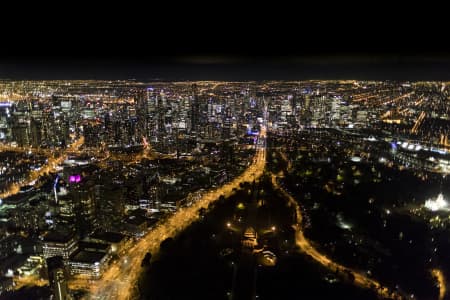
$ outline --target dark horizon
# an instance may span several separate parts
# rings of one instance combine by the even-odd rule
[[[10,26],[16,22],[8,22],[3,38],[5,45],[0,50],[0,78],[23,79],[140,79],[189,80],[273,80],[339,79],[410,80],[450,80],[450,48],[446,41],[445,20],[433,11],[432,20],[424,22],[425,9],[421,7],[420,19],[404,13],[398,14],[391,7],[382,9],[382,18],[372,6],[374,17],[364,9],[362,13],[354,13],[353,8],[346,11],[348,15],[333,10],[329,13],[323,11],[324,4],[317,12],[303,7],[301,15],[295,8],[280,12],[271,4],[267,18],[257,13],[232,9],[228,14],[206,13],[199,9],[175,18],[162,13],[152,14],[150,22],[148,11],[141,8],[128,14],[120,7],[120,23],[115,15],[106,13],[88,15],[84,9],[85,22],[75,22],[67,15],[71,10],[65,10],[63,16],[44,18],[40,15],[26,31]]]
[[[166,55],[126,57],[114,56],[44,56],[40,57],[24,56],[13,56],[0,58],[0,79],[23,80],[61,80],[92,79],[119,80],[133,79],[145,81],[150,80],[175,81],[202,80],[243,81],[282,80],[331,80],[335,79],[421,81],[421,80],[442,81],[450,80],[450,56],[446,53],[333,53],[318,52],[317,54],[279,55],[262,55],[256,56],[244,55],[210,54]]]

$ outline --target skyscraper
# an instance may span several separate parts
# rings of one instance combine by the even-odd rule
[[[232,119],[231,108],[229,107],[227,107],[225,111],[225,114],[223,119],[222,134],[222,138],[225,139],[229,139],[231,136]]]
[[[74,205],[76,225],[77,230],[79,234],[83,237],[94,231],[97,226],[96,209],[94,193],[94,186],[86,182],[72,183],[70,191]]]
[[[197,132],[198,131],[198,127],[200,115],[200,107],[199,103],[197,85],[193,84],[191,88],[192,89],[191,112],[191,129],[190,127],[191,132]]]
[[[147,128],[148,120],[148,95],[146,90],[141,90],[137,92],[136,103],[136,115],[137,119],[136,134],[136,143],[142,143],[143,137],[147,138],[148,136]]]
[[[39,121],[33,118],[30,121],[30,126],[29,124],[30,130],[30,142],[33,147],[39,147],[41,143],[42,139],[41,129],[42,127],[42,123]]]
[[[17,111],[13,112],[12,117],[10,120],[11,124],[10,124],[12,136],[13,141],[17,143],[19,147],[25,147],[30,145],[29,134],[29,128],[27,116],[25,115],[23,111]]]

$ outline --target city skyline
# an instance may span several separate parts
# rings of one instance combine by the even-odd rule
[[[316,7],[284,3],[221,4],[171,3],[169,8],[152,2],[148,9],[143,3],[98,6],[78,3],[68,6],[39,4],[39,10],[23,2],[20,9],[3,11],[0,56],[0,300],[30,299],[55,300],[275,300],[284,299],[407,300],[450,300],[450,55],[443,6],[420,6],[416,15],[408,10],[415,5],[370,3],[366,5],[321,3]]]

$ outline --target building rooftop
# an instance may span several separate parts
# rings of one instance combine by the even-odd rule
[[[89,263],[93,264],[97,262],[100,262],[102,259],[106,254],[102,252],[87,251],[83,250],[80,250],[76,252],[70,257],[70,261],[72,262]]]
[[[112,243],[118,243],[122,241],[125,237],[123,234],[114,232],[96,231],[90,236],[91,238],[101,240]]]
[[[126,223],[134,225],[139,226],[147,222],[147,219],[144,217],[137,215],[131,215],[126,219]]]
[[[109,250],[110,246],[110,244],[98,243],[92,242],[80,241],[78,245],[80,250],[81,249],[87,251],[103,252],[107,252]]]
[[[75,236],[74,232],[65,232],[49,231],[44,237],[44,241],[47,242],[53,242],[66,243],[68,242],[75,237]]]

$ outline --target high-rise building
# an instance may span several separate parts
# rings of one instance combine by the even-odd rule
[[[330,126],[334,126],[339,122],[340,118],[340,99],[336,97],[332,97],[334,98],[331,100],[330,119]]]
[[[305,96],[304,109],[307,110],[309,110],[311,100],[311,96],[308,94],[306,95]]]
[[[112,231],[117,230],[117,224],[119,224],[123,217],[125,209],[124,204],[124,189],[122,186],[111,183],[113,182],[108,182],[108,184],[102,185],[95,185],[93,189],[94,193],[95,200],[97,213],[97,218],[99,227],[103,229]]]
[[[84,145],[87,147],[97,147],[100,145],[101,139],[101,134],[102,126],[99,124],[88,124],[90,123],[83,125],[83,135],[85,139]]]
[[[11,134],[11,130],[9,124],[8,124],[11,117],[11,109],[13,105],[11,102],[0,102],[0,141],[4,141],[10,138]]]
[[[74,204],[75,216],[76,227],[77,231],[82,238],[95,230],[97,226],[96,210],[95,199],[94,186],[89,184],[89,182],[80,181],[80,182],[70,183],[70,193]]]
[[[52,289],[55,300],[65,300],[70,299],[70,295],[68,291],[67,282],[67,272],[64,263],[63,257],[59,256],[53,256],[48,258],[47,257],[47,262],[49,282]]]
[[[193,84],[191,88],[192,89],[191,104],[191,113],[190,117],[191,121],[191,129],[190,127],[191,132],[198,132],[198,128],[200,116],[200,102],[199,104],[197,85]]]
[[[56,256],[60,256],[64,259],[68,259],[71,254],[77,249],[77,241],[73,232],[67,233],[62,233],[54,231],[50,231],[44,236],[42,250],[43,248],[43,254],[45,258]]]
[[[166,99],[166,95],[165,95],[164,91],[160,91],[159,97],[157,101],[157,111],[156,109],[157,117],[157,122],[158,140],[161,142],[165,136],[166,131],[165,124]]]
[[[225,111],[225,114],[223,119],[222,132],[222,138],[225,139],[229,139],[231,136],[231,129],[233,120],[232,119],[231,108],[229,107],[227,107]]]
[[[42,124],[40,121],[33,118],[32,118],[30,122],[30,142],[33,147],[38,147],[41,145],[42,139],[42,134],[41,132]]]
[[[27,118],[22,111],[15,111],[10,121],[11,121],[10,128],[11,126],[12,140],[15,142],[21,147],[25,147],[30,145],[30,138],[29,140],[30,135],[28,122]]]
[[[148,95],[146,90],[139,90],[137,93],[136,99],[135,104],[136,102],[136,115],[137,119],[136,130],[136,143],[142,143],[143,138],[147,138],[148,136],[148,132],[147,128],[148,122]]]
[[[151,142],[155,142],[157,139],[157,113],[156,115],[157,109],[157,96],[153,88],[147,88],[147,132]]]
[[[53,112],[50,107],[48,107],[43,110],[42,117],[42,123],[43,127],[42,129],[44,144],[48,145],[49,146],[54,144],[55,142],[54,129],[53,131],[55,124],[55,120]]]

